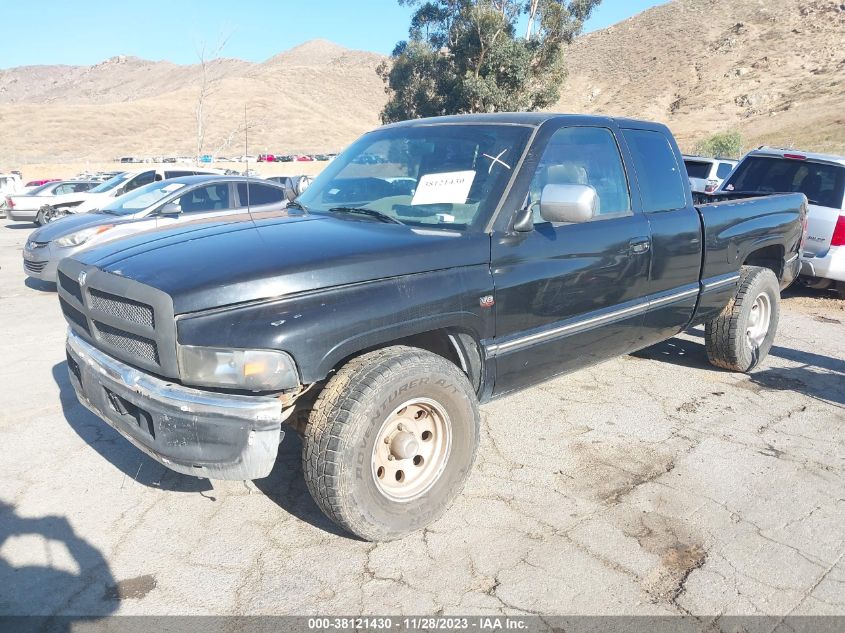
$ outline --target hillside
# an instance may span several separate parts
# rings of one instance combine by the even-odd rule
[[[608,28],[579,38],[568,53],[569,79],[556,110],[607,113],[658,120],[669,124],[684,147],[691,148],[696,140],[714,131],[734,129],[741,131],[749,147],[765,143],[792,145],[811,150],[845,152],[845,10],[832,0],[675,0]]]
[[[749,146],[766,142],[845,154],[845,48],[845,13],[838,0],[674,0],[606,29],[579,38],[568,53],[569,79],[554,110],[569,112],[595,112],[648,118],[668,123],[688,150],[697,139],[719,130],[740,130]],[[5,167],[25,163],[105,160],[120,155],[192,154],[196,146],[195,106],[201,72],[199,66],[118,56],[92,66],[37,66],[0,70],[0,163]],[[220,58],[210,66],[215,88],[206,105],[209,126],[204,150],[243,154],[243,134],[235,134],[246,118],[250,126],[250,153],[336,151],[375,124],[386,96],[375,70],[382,57],[317,40],[282,53],[262,63]]]
[[[61,66],[23,67],[0,71],[0,161],[4,165],[21,162],[95,161],[122,155],[193,154],[196,146],[196,107],[201,71],[198,65],[182,66],[166,62],[119,56],[89,67]],[[251,129],[250,153],[335,151],[379,122],[378,115],[385,98],[382,84],[374,69],[382,58],[374,53],[348,50],[327,41],[311,41],[259,64],[223,58],[211,63],[212,93],[206,103],[208,132],[204,150],[243,154],[243,134],[236,134],[227,146],[224,141],[243,125],[245,113]]]

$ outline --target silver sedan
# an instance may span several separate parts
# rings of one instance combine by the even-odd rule
[[[189,176],[153,183],[116,198],[106,206],[94,212],[68,216],[37,229],[30,236],[23,251],[23,267],[29,277],[51,282],[56,282],[58,261],[93,246],[146,231],[168,227],[178,223],[213,217],[240,214],[247,210],[247,199],[250,211],[267,212],[284,209],[287,204],[284,187],[272,182],[251,180],[243,177]]]

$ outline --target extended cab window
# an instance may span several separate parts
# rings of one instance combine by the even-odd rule
[[[642,195],[644,210],[648,212],[680,209],[686,207],[686,192],[681,169],[677,162],[675,154],[667,138],[661,133],[656,131],[627,129],[622,132],[632,153],[637,173],[637,179]]]
[[[594,127],[571,127],[561,129],[554,133],[545,149],[530,186],[528,203],[532,204],[539,201],[543,188],[550,184],[575,184],[591,186],[596,191],[598,198],[598,215],[611,215],[631,212],[629,191],[621,157],[615,138],[609,129]],[[535,223],[546,222],[539,216],[539,205],[535,205],[534,214]]]
[[[240,206],[244,207],[248,204],[251,206],[256,206],[281,203],[285,194],[282,189],[276,187],[272,187],[256,183],[249,183],[249,195],[247,195],[247,183],[238,183],[238,194],[240,202]]]

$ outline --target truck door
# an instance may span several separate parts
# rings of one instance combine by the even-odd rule
[[[643,212],[650,225],[651,239],[651,265],[648,290],[650,303],[643,325],[637,336],[636,347],[641,348],[673,336],[682,330],[691,320],[699,294],[699,283],[702,261],[702,228],[700,219],[684,180],[686,173],[681,155],[672,137],[658,129],[623,129],[622,134],[631,155]]]
[[[499,395],[575,368],[586,366],[625,352],[632,347],[643,320],[651,251],[648,222],[638,208],[638,199],[632,195],[622,155],[613,130],[606,126],[560,127],[549,136],[539,159],[522,167],[532,173],[518,176],[518,182],[529,182],[525,205],[534,205],[534,229],[527,232],[493,231],[491,261],[495,287],[496,337],[487,354],[495,359],[496,377],[494,393]],[[599,201],[598,215],[588,222],[554,225],[542,219],[537,203],[545,184],[581,184],[595,188]]]

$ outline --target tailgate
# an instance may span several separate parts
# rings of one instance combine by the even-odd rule
[[[808,207],[808,221],[807,238],[803,249],[805,253],[814,257],[825,255],[829,249],[835,226],[841,213],[840,209],[811,204]]]

